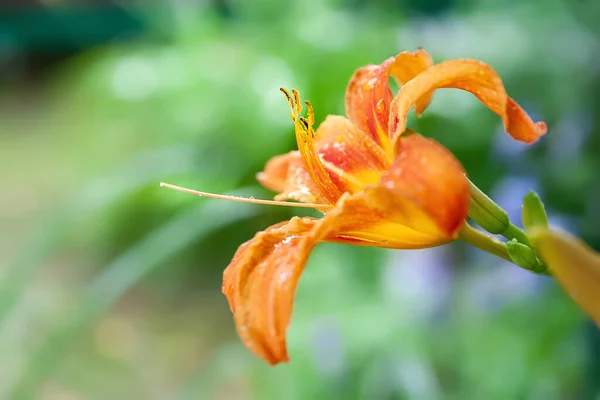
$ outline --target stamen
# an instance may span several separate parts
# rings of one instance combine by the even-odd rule
[[[326,208],[331,208],[332,204],[303,203],[297,203],[282,201],[268,200],[249,198],[227,195],[216,194],[198,191],[162,182],[161,181],[160,186],[186,193],[194,194],[198,196],[218,199],[232,201],[256,204],[280,206],[321,209]]]
[[[313,108],[311,103],[307,100],[305,100],[305,103],[307,107],[308,123],[308,124],[312,129],[312,125],[313,127],[315,123],[315,116]]]
[[[303,107],[299,92],[293,88],[291,93],[284,88],[280,88],[289,104],[292,113],[290,116],[294,123],[294,128],[299,152],[312,179],[320,188],[323,193],[332,203],[336,202],[342,193],[332,180],[324,166],[316,147],[315,142],[316,133],[314,129],[315,117],[312,105],[308,100],[304,102],[307,108],[307,117],[301,116]]]

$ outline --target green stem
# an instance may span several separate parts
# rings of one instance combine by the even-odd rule
[[[476,229],[467,223],[465,223],[459,232],[459,239],[460,239],[480,249],[504,259],[508,261],[512,262],[507,249],[506,245],[502,242]]]
[[[508,240],[515,239],[519,242],[528,246],[531,247],[531,244],[528,237],[524,231],[511,223],[510,222],[505,231],[501,233],[503,237],[507,238]]]

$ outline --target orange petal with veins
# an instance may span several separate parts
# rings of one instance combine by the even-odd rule
[[[329,115],[316,131],[316,145],[321,159],[331,179],[342,192],[354,193],[363,189],[365,186],[379,182],[381,175],[389,166],[391,162],[386,152],[366,133],[355,126],[345,117]]]
[[[342,206],[347,208],[340,220],[343,224],[334,228],[337,233],[334,241],[400,249],[416,249],[437,246],[453,240],[467,217],[469,197],[468,192],[468,182],[463,168],[451,153],[436,142],[416,134],[401,137],[398,156],[387,172],[384,173],[379,184],[347,198],[344,205],[337,204],[335,208],[327,213],[328,217]]]
[[[346,90],[345,101],[346,114],[353,123],[371,136],[373,140],[381,146],[386,152],[391,153],[388,135],[388,118],[393,95],[388,82],[389,76],[393,76],[399,84],[404,84],[432,65],[433,61],[427,52],[422,49],[415,52],[403,52],[394,57],[388,59],[379,65],[368,65],[357,70],[351,78]],[[423,96],[418,105],[418,112],[424,111],[431,97]]]
[[[454,239],[437,227],[437,222],[416,204],[411,200],[397,195],[383,188],[376,187],[367,189],[354,195],[344,194],[334,209],[328,211],[325,218],[331,231],[323,240],[332,242],[397,249],[423,249],[444,244]],[[390,205],[395,208],[394,215],[388,215]]]
[[[363,189],[366,185],[375,184],[380,180],[382,172],[388,168],[391,162],[388,155],[365,133],[359,129],[344,117],[331,115],[327,117],[317,130],[315,136],[315,145],[321,161],[332,182],[336,185],[340,192],[354,193]],[[291,199],[307,203],[328,203],[328,201],[314,182],[306,168],[298,151],[294,151],[286,154],[274,157],[267,163],[265,170],[257,175],[259,182],[267,188],[279,193],[275,198],[279,200]]]
[[[390,75],[396,79],[400,86],[404,85],[425,70],[434,65],[434,62],[430,55],[423,49],[419,49],[418,51],[412,52],[405,51],[400,53],[396,56],[395,61],[390,67]],[[432,97],[432,93],[423,96],[417,101],[415,109],[416,114],[419,115],[426,109],[430,102]]]
[[[224,272],[222,290],[228,299],[240,339],[252,352],[272,365],[289,360],[286,343],[286,331],[291,317],[296,287],[310,252],[320,239],[320,229],[314,230],[322,221],[309,218],[300,218],[296,217],[289,221],[278,224],[256,234],[254,238],[240,246],[233,259]]]
[[[518,106],[507,94],[499,76],[488,64],[479,61],[466,59],[457,59],[440,63],[429,68],[404,85],[392,102],[389,123],[389,131],[392,138],[393,145],[405,130],[408,111],[425,96],[429,96],[435,89],[444,88],[456,88],[471,92],[484,104],[503,119],[505,128],[510,135],[517,140],[532,143],[547,132],[547,128],[544,122],[533,122],[523,109]]]
[[[469,199],[468,188],[468,181],[463,167],[450,151],[432,139],[426,138],[418,134],[410,134],[402,137],[398,140],[396,148],[397,156],[393,164],[383,176],[380,185],[398,197],[408,199],[418,205],[422,211],[435,222],[435,230],[446,236],[454,236],[464,222],[467,216]],[[410,218],[409,213],[404,213],[399,207],[391,206],[387,210],[388,219]],[[423,226],[417,221],[405,224],[423,230]]]

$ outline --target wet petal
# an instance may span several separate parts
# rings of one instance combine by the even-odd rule
[[[380,183],[354,195],[341,197],[334,209],[327,212],[326,220],[332,232],[326,240],[401,249],[410,249],[432,247],[453,240],[466,219],[469,199],[467,178],[461,165],[449,151],[434,141],[413,133],[402,138],[399,143],[399,155],[387,172],[383,174]]]
[[[294,200],[305,203],[315,203],[324,204],[329,202],[327,198],[322,194],[319,188],[313,181],[310,176],[298,151],[293,151],[283,155],[273,157],[266,165],[264,171],[257,174],[257,180],[265,187],[278,193],[275,197],[276,200]]]
[[[375,184],[380,180],[382,172],[390,166],[390,159],[380,146],[367,134],[358,128],[345,118],[340,116],[328,116],[316,131],[316,146],[324,165],[332,180],[342,192],[354,193],[363,189],[366,185]]]
[[[222,289],[229,302],[240,338],[249,349],[271,365],[288,361],[286,341],[286,331],[291,317],[296,287],[310,253],[324,232],[320,229],[323,221],[309,218],[300,218],[296,217],[289,221],[278,224],[256,234],[254,238],[240,246],[233,259],[224,272]]]
[[[507,94],[500,78],[497,74],[489,65],[479,61],[464,59],[457,59],[448,61],[432,66],[405,84],[394,99],[390,107],[389,131],[394,143],[406,129],[406,119],[408,112],[412,106],[431,94],[433,90],[441,88],[456,88],[471,92],[483,103],[502,118],[507,132],[515,139],[529,143],[533,143],[547,132],[547,128],[544,122],[533,122],[523,109],[518,106]]]
[[[540,230],[531,234],[534,245],[541,255],[549,270],[569,294],[588,314],[600,327],[600,254],[595,252],[583,242],[577,238],[565,233],[548,230]]]
[[[396,56],[395,61],[390,67],[390,75],[396,79],[400,86],[404,85],[425,70],[434,65],[433,59],[431,57],[425,50],[421,49],[414,52],[410,52],[406,51],[401,53]],[[422,96],[417,102],[415,108],[416,115],[419,115],[426,109],[430,102],[432,97],[432,91],[430,93]]]
[[[297,218],[272,226],[241,246],[224,273],[223,289],[232,310],[240,338],[249,349],[271,364],[287,361],[286,332],[291,316],[296,287],[309,255],[316,244],[321,240],[344,243],[402,249],[417,249],[441,245],[454,239],[457,231],[465,220],[468,202],[468,185],[461,166],[447,150],[432,140],[414,134],[402,137],[399,155],[379,183],[354,194],[345,193],[323,219]]]
[[[431,57],[423,49],[415,52],[403,52],[394,57],[388,59],[379,65],[368,65],[357,70],[351,78],[346,90],[345,101],[346,113],[353,124],[369,134],[373,140],[389,153],[391,149],[388,136],[388,118],[393,95],[388,83],[389,76],[393,76],[400,84],[404,84],[433,64]],[[423,96],[418,105],[418,112],[424,110],[431,97]]]
[[[371,188],[353,195],[344,194],[334,209],[330,210],[325,217],[331,232],[323,240],[340,243],[398,249],[421,249],[437,246],[451,241],[453,237],[448,236],[436,229],[435,221],[416,204],[383,188]],[[398,207],[391,219],[388,213],[390,206]]]
[[[388,190],[396,196],[409,199],[420,207],[435,223],[435,230],[447,236],[454,236],[464,222],[468,211],[469,196],[468,191],[468,181],[463,167],[450,151],[435,141],[417,134],[409,134],[399,139],[396,146],[397,156],[389,170],[383,176],[379,186]],[[410,213],[402,211],[400,207],[390,205],[388,213],[396,218],[410,218]],[[408,222],[408,226],[419,226],[418,222]]]

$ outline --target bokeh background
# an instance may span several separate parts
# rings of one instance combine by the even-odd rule
[[[255,174],[271,156],[296,148],[287,105],[278,87],[295,87],[315,105],[318,122],[331,113],[343,114],[343,93],[354,69],[422,45],[438,61],[461,56],[486,60],[500,73],[510,94],[536,118],[547,121],[550,133],[531,148],[513,141],[503,132],[500,120],[468,93],[440,90],[422,119],[411,118],[410,126],[448,146],[464,164],[473,181],[507,209],[515,222],[520,222],[521,199],[532,188],[544,198],[553,224],[579,235],[598,251],[600,245],[600,5],[596,0],[432,0],[362,0],[18,1],[0,5],[0,399],[597,399],[600,388],[600,333],[550,278],[539,277],[460,243],[426,251],[403,252],[325,244],[315,249],[301,282],[288,339],[292,363],[272,369],[253,357],[238,341],[228,306],[220,291],[222,272],[239,244],[271,224],[308,211],[213,201],[159,188],[160,180],[206,191],[271,198],[272,194],[257,186]]]

